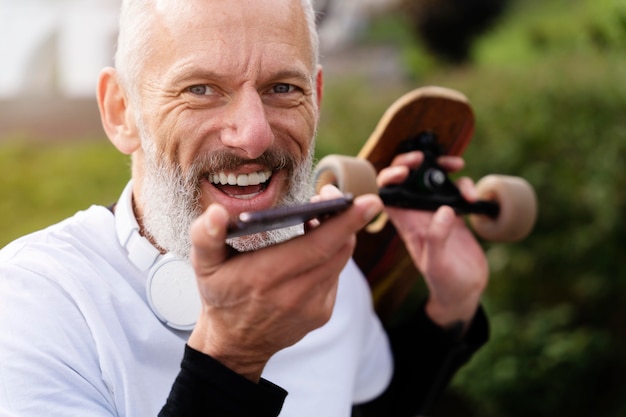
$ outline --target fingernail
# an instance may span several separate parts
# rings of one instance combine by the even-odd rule
[[[389,173],[392,175],[396,176],[405,174],[407,172],[407,168],[404,166],[397,166],[393,167],[390,167],[389,169]]]
[[[370,205],[372,206],[368,207],[364,213],[364,220],[368,221],[369,222],[376,217],[380,213],[381,209],[376,205]]]
[[[450,223],[453,219],[454,215],[453,212],[450,208],[442,207],[437,212],[433,220],[441,224],[446,224]]]
[[[220,231],[219,227],[211,219],[210,213],[205,213],[203,221],[204,223],[205,230],[207,234],[208,235],[212,237],[216,237],[219,235]],[[209,212],[211,209],[211,207],[209,207]]]

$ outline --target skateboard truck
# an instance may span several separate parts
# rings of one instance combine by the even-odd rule
[[[446,172],[437,162],[437,158],[446,154],[445,149],[438,143],[436,135],[431,132],[424,132],[401,143],[399,147],[398,153],[404,153],[418,150],[424,153],[424,161],[418,169],[411,170],[407,179],[401,184],[383,187],[379,190],[379,194],[385,205],[414,209],[434,211],[443,205],[451,206],[459,214],[481,214],[494,218],[498,216],[500,208],[497,203],[490,201],[483,201],[469,202],[463,198],[457,186],[450,179]]]

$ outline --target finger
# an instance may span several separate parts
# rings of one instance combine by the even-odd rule
[[[321,326],[330,319],[335,302],[338,285],[338,278],[345,265],[353,252],[355,241],[356,240],[352,239],[334,253],[329,260],[308,271],[298,278],[299,283],[304,284],[301,288],[303,291],[299,298],[301,299],[300,303],[305,309],[305,315],[312,317],[317,317],[315,327]],[[292,296],[297,295],[295,290],[291,288],[288,295]],[[308,284],[302,281],[308,281]]]
[[[340,242],[343,236],[345,238],[357,232],[366,225],[383,210],[383,206],[382,202],[378,196],[374,194],[366,194],[357,197],[353,200],[353,204],[346,210],[331,217],[323,221],[324,230],[320,234],[319,243],[326,241],[331,242],[339,238]]]
[[[434,214],[427,233],[426,244],[428,247],[429,256],[435,256],[443,251],[447,240],[451,233],[453,225],[456,219],[455,211],[450,206],[442,206]]]
[[[331,184],[325,184],[320,190],[318,196],[314,196],[312,199],[316,197],[318,201],[327,200],[339,198],[345,195],[335,186]]]
[[[311,300],[310,307],[314,311],[321,307],[320,303],[315,301],[325,298],[325,294],[329,291],[333,291],[337,283],[337,279],[352,255],[356,242],[356,235],[352,235],[332,250],[319,251],[320,246],[314,250],[319,254],[319,258],[313,257],[307,254],[301,258],[296,270],[291,273],[286,279],[280,278],[274,280],[274,288],[283,288],[284,300],[289,299],[296,301],[303,306]],[[295,304],[292,308],[300,308]],[[307,261],[313,259],[312,263]],[[276,271],[276,266],[272,269]]]
[[[319,226],[322,223],[316,218],[310,220],[304,224],[304,229],[305,233]]]
[[[344,194],[335,186],[331,184],[326,184],[320,189],[320,193],[315,195],[309,199],[311,203],[319,202],[324,200],[328,200],[344,196]],[[306,232],[320,225],[321,223],[319,219],[315,218],[305,223],[304,227]]]
[[[340,251],[344,257],[344,265],[350,256],[355,244],[355,234],[371,221],[383,208],[382,202],[379,197],[373,194],[367,194],[355,198],[352,205],[348,209],[325,220],[318,226],[308,231],[305,235],[287,242],[263,249],[268,253],[278,251],[284,255],[285,246],[289,246],[289,250],[298,256],[282,257],[281,262],[270,267],[280,275],[287,271],[297,271],[301,274],[309,270],[322,266],[329,261]]]
[[[325,220],[316,228],[311,232],[316,232],[314,238],[316,242],[311,243],[311,248],[318,247],[333,250],[337,250],[340,245],[364,227],[383,210],[383,206],[382,202],[378,196],[373,194],[365,194],[355,198],[352,205],[345,211],[329,218]]]
[[[191,232],[192,250],[191,259],[198,277],[211,272],[227,258],[229,252],[227,247],[225,241],[229,219],[229,214],[223,206],[216,204],[212,204],[206,211],[195,220],[191,227]]]
[[[379,188],[404,182],[409,174],[409,167],[400,165],[398,166],[392,166],[381,170],[378,175],[376,181]]]
[[[407,166],[412,169],[418,168],[424,162],[424,154],[420,151],[413,151],[411,152],[403,153],[396,156],[393,160],[390,166]],[[437,163],[448,172],[456,172],[464,168],[465,162],[463,158],[459,156],[445,155],[437,158]]]
[[[355,198],[353,203],[352,208],[356,213],[356,231],[360,230],[375,218],[384,208],[383,202],[377,194],[365,194]]]
[[[418,169],[423,162],[424,156],[422,152],[418,151],[414,151],[397,155],[388,168],[381,170],[377,178],[377,183],[378,187],[401,183],[408,177],[409,170]],[[459,171],[464,168],[465,164],[464,159],[458,156],[442,156],[437,159],[437,163],[447,172],[453,173]]]
[[[420,151],[413,151],[409,152],[403,153],[397,155],[391,162],[390,166],[407,166],[412,169],[416,169],[423,163],[424,159],[424,154]]]
[[[463,198],[469,202],[474,202],[478,200],[478,194],[474,182],[471,178],[467,177],[462,177],[457,180],[457,186],[459,189]]]
[[[452,173],[459,171],[465,167],[465,163],[464,159],[458,156],[442,156],[437,159],[437,163],[446,171]]]

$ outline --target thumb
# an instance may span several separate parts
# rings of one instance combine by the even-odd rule
[[[443,250],[447,240],[451,233],[453,225],[456,219],[456,216],[453,209],[447,206],[441,206],[435,213],[429,226],[428,233],[427,243],[429,247],[429,253],[434,255]]]
[[[204,276],[209,274],[219,265],[225,261],[229,253],[228,248],[225,243],[226,236],[229,219],[229,215],[225,208],[218,204],[211,204],[207,210],[196,219],[192,225],[190,230],[192,247],[191,254],[191,261],[194,267],[197,276]]]

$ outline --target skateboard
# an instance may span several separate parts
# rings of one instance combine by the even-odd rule
[[[537,200],[532,186],[522,178],[499,175],[488,175],[476,183],[479,202],[470,203],[463,199],[457,187],[436,161],[442,155],[461,155],[471,141],[474,130],[474,114],[468,99],[460,92],[446,88],[429,86],[416,89],[402,96],[389,107],[357,156],[329,155],[321,159],[315,169],[316,189],[330,183],[355,196],[371,192],[378,193],[386,206],[433,211],[442,205],[450,205],[458,214],[468,214],[471,226],[478,236],[491,241],[510,242],[521,240],[530,233],[536,220]],[[358,234],[354,259],[370,283],[377,313],[385,321],[392,317],[417,282],[419,275],[394,227],[383,214]],[[418,169],[412,170],[404,183],[379,189],[376,185],[376,174],[389,165],[396,155],[418,149],[424,153],[424,161]]]

